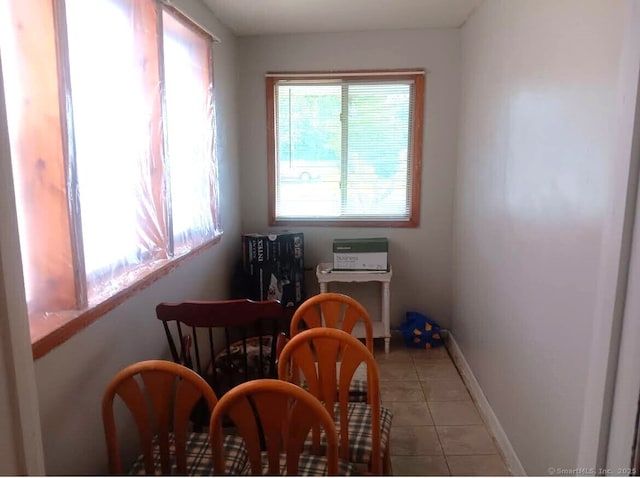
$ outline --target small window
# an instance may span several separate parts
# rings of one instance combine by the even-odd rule
[[[271,225],[320,225],[416,226],[419,221],[419,203],[424,92],[424,71],[388,72],[323,73],[267,73],[267,108],[269,175],[269,209]]]

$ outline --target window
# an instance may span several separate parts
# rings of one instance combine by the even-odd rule
[[[416,226],[419,221],[419,206],[424,90],[424,71],[324,73],[269,73],[266,77],[269,172],[269,211],[271,224],[325,225]]]
[[[154,0],[0,0],[0,45],[25,284],[35,357],[60,341],[172,267],[185,257],[216,241],[222,232],[219,219],[217,173],[214,151],[213,81],[211,67],[213,38],[170,7]]]

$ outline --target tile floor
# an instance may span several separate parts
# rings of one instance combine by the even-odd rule
[[[391,409],[394,415],[391,434],[391,454],[394,475],[443,475],[462,476],[479,475],[500,476],[509,475],[509,471],[447,351],[444,347],[428,350],[417,350],[405,348],[400,337],[393,337],[390,353],[385,355],[382,341],[376,340],[375,355],[380,368],[381,396],[383,405]]]

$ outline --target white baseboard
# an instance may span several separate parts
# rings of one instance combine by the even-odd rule
[[[483,419],[491,434],[492,433],[510,471],[513,476],[526,476],[526,473],[506,434],[499,421],[492,409],[462,352],[450,331],[442,334],[451,357],[459,371],[463,380],[476,404]]]

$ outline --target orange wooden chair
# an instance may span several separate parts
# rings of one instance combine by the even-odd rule
[[[301,331],[316,327],[327,327],[339,329],[352,334],[357,326],[360,333],[364,332],[366,346],[372,354],[374,345],[372,321],[368,312],[364,306],[350,296],[337,293],[322,293],[311,297],[301,304],[292,317],[290,328],[290,337],[293,337]],[[349,396],[350,401],[362,402],[366,401],[366,380],[357,378],[352,381]]]
[[[292,318],[290,326],[290,337],[294,336],[298,333],[309,328],[325,326],[342,330],[351,334],[358,325],[364,329],[365,343],[368,349],[373,353],[373,326],[369,313],[363,305],[348,295],[328,292],[315,295],[303,302],[297,309]]]
[[[140,437],[141,454],[128,472],[132,474],[164,474],[191,475],[210,474],[212,468],[209,442],[207,433],[194,433],[189,429],[190,415],[195,405],[203,398],[211,411],[217,403],[217,397],[208,384],[195,372],[181,365],[161,360],[149,360],[130,365],[115,375],[104,392],[102,404],[102,415],[105,433],[110,473],[122,476],[123,470],[114,410],[115,398],[119,396],[133,416]],[[245,467],[245,458],[240,449],[235,458],[236,462],[228,464],[227,471],[232,474]]]
[[[391,474],[389,447],[389,439],[392,416],[391,411],[380,404],[379,381],[379,370],[373,355],[364,344],[346,332],[334,328],[317,327],[299,333],[286,344],[279,358],[279,378],[299,385],[304,382],[309,391],[323,403],[326,409],[334,418],[339,434],[341,458],[355,464],[366,466],[367,471],[376,474]],[[363,363],[366,368],[368,397],[366,403],[349,401],[348,391],[356,371]],[[307,448],[312,444],[307,439]]]
[[[222,442],[223,424],[229,418],[236,428],[236,448],[244,448],[248,454],[247,465],[242,474],[318,476],[351,474],[355,471],[350,464],[339,460],[337,434],[332,417],[315,397],[301,388],[289,383],[272,379],[259,379],[239,385],[228,392],[220,400],[212,413],[209,431],[211,437],[214,473],[221,476],[226,470],[228,447],[218,446]],[[302,454],[307,435],[322,426],[326,440],[321,450],[319,440],[311,444],[315,454]]]

